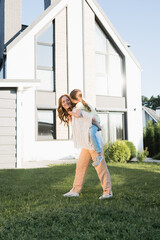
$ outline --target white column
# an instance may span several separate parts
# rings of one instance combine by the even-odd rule
[[[23,159],[23,125],[22,127],[23,123],[23,88],[19,87],[17,90],[17,168],[21,168],[22,161]]]
[[[69,92],[73,90],[74,88],[78,88],[82,90],[83,92],[83,32],[82,5],[82,0],[70,0],[68,3],[68,24],[67,28],[68,32],[68,68],[69,88]]]

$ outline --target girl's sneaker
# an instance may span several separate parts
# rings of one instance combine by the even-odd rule
[[[93,160],[92,166],[94,166],[94,167],[99,165],[102,160],[103,160],[103,156],[102,155],[98,155],[98,157],[97,155],[94,162]]]

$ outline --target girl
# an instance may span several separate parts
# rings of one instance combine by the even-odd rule
[[[101,148],[99,142],[97,138],[97,131],[101,130],[100,124],[100,120],[98,115],[94,109],[93,108],[93,107],[87,104],[82,97],[82,93],[81,90],[77,89],[73,89],[75,90],[71,91],[70,96],[72,101],[75,105],[76,110],[77,109],[76,113],[75,113],[71,111],[68,112],[71,116],[78,117],[80,116],[80,112],[78,111],[83,110],[89,112],[93,115],[92,127],[90,129],[90,133],[91,141],[97,154],[96,158],[92,165],[94,166],[98,166],[102,160],[103,158],[101,151]]]

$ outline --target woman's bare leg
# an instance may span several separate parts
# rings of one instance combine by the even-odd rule
[[[99,165],[95,167],[96,170],[101,183],[101,185],[103,189],[103,194],[104,194],[108,195],[112,193],[111,184],[111,180],[109,171],[106,163],[104,159],[103,159]],[[95,159],[96,156],[96,152],[93,150],[91,150],[90,153],[93,159]],[[103,148],[102,150],[102,155],[103,153]]]
[[[82,189],[85,177],[89,164],[91,160],[91,156],[89,150],[85,149],[82,149],[78,160],[77,162],[76,169],[75,177],[72,190],[73,192],[80,193]]]

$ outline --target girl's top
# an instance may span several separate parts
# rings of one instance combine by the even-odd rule
[[[91,143],[90,134],[89,130],[92,125],[92,121],[93,115],[89,112],[83,111],[83,109],[81,113],[83,117],[79,118],[72,117],[72,139],[74,143],[74,147],[79,148],[83,148],[91,150],[94,150],[93,144]],[[97,131],[97,138],[99,142],[101,148],[102,146],[103,148],[104,143],[100,134],[101,133]],[[76,110],[75,108],[71,111],[75,112]]]
[[[97,113],[94,108],[90,105],[88,104],[91,110],[91,112],[89,112],[87,108],[81,103],[83,102],[78,102],[76,105],[76,109],[78,109],[83,110],[92,114],[99,123],[100,121],[100,119]]]

